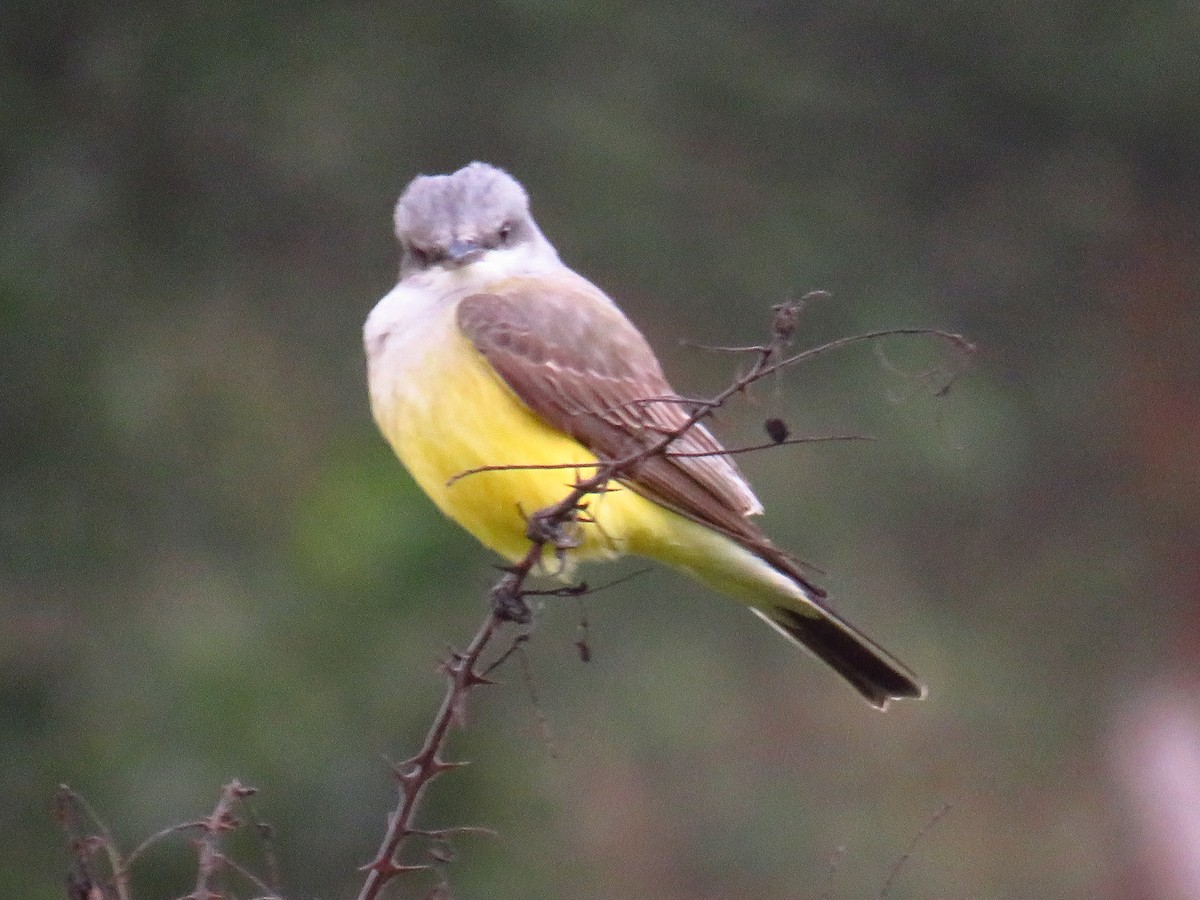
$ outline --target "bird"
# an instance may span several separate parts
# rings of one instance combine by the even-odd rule
[[[379,429],[411,476],[440,510],[486,546],[512,563],[529,554],[528,515],[562,501],[576,479],[594,474],[598,463],[615,460],[686,425],[690,411],[670,386],[647,339],[604,291],[565,264],[532,217],[528,192],[509,172],[487,163],[474,161],[452,173],[415,176],[395,206],[394,225],[400,252],[399,281],[369,312],[363,331],[371,412]],[[568,546],[558,546],[559,574],[574,572],[575,564],[633,555],[662,563],[744,604],[781,634],[829,665],[875,708],[884,709],[895,699],[923,697],[926,691],[911,670],[838,613],[796,559],[775,545],[754,520],[764,509],[737,465],[705,425],[696,422],[670,444],[671,453],[654,453],[618,475],[604,491],[591,497]]]

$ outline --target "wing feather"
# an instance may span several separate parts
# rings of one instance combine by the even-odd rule
[[[572,435],[601,458],[617,459],[684,425],[690,412],[669,385],[647,341],[619,310],[604,299],[573,285],[530,278],[511,280],[495,292],[467,296],[456,310],[459,328],[522,401],[552,426]],[[710,431],[698,423],[674,442],[670,449],[687,453],[710,453],[716,455],[683,457],[651,456],[622,480],[635,491],[759,550],[771,546],[758,528],[745,517],[761,512],[761,505],[736,466]]]

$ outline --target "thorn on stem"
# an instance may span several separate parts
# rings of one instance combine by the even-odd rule
[[[489,686],[497,684],[497,681],[478,671],[471,669],[465,673],[464,682],[465,687]]]
[[[405,792],[409,790],[415,785],[421,784],[422,779],[422,772],[415,759],[410,759],[401,763],[393,764],[392,769],[393,777]]]

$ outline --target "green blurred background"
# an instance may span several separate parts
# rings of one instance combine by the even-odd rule
[[[807,344],[874,327],[921,324],[965,331],[982,350],[947,397],[916,375],[948,357],[920,341],[856,349],[793,371],[721,420],[729,442],[758,441],[765,416],[784,416],[796,432],[857,431],[875,442],[791,448],[743,460],[779,541],[820,566],[840,607],[924,675],[931,697],[881,716],[739,609],[665,571],[644,575],[590,600],[592,663],[576,659],[574,602],[549,603],[530,651],[539,705],[517,670],[477,698],[453,753],[475,763],[435,786],[424,823],[490,825],[499,838],[463,838],[452,881],[461,897],[624,898],[875,897],[911,840],[945,803],[950,811],[918,841],[890,893],[905,898],[1195,897],[1174,867],[1200,851],[1186,792],[1200,790],[1200,564],[1200,115],[1200,13],[1176,3],[625,3],[105,4],[7,0],[0,29],[2,441],[0,493],[0,896],[62,898],[66,855],[50,809],[60,780],[88,796],[127,849],[152,831],[202,814],[232,775],[260,788],[259,810],[273,825],[289,898],[352,897],[393,800],[385,762],[413,750],[442,692],[435,664],[479,622],[494,559],[432,511],[374,431],[366,401],[359,326],[396,275],[390,208],[410,177],[484,159],[506,167],[529,187],[540,223],[567,261],[613,293],[655,344],[681,391],[714,391],[730,377],[730,361],[679,344],[758,341],[772,302],[814,287],[833,292],[801,322]],[[134,875],[139,898],[180,896],[194,879],[195,853],[181,841],[152,851]]]

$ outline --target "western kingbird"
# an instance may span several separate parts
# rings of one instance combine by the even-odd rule
[[[376,423],[409,472],[438,507],[488,547],[514,562],[530,552],[525,516],[563,500],[570,488],[573,473],[560,465],[579,463],[578,478],[594,474],[597,460],[616,460],[680,427],[688,418],[645,338],[603,291],[563,264],[531,216],[527,193],[512,176],[488,164],[474,162],[450,175],[418,176],[406,187],[395,208],[395,232],[402,251],[398,285],[372,309],[364,328],[371,404]],[[758,616],[829,664],[877,708],[884,709],[892,698],[922,697],[923,689],[910,670],[827,606],[825,592],[809,581],[795,560],[774,545],[751,519],[763,508],[731,458],[699,423],[673,442],[669,450],[685,455],[654,454],[621,475],[608,491],[591,497],[565,563],[634,554],[664,563],[748,605]],[[496,465],[560,467],[489,471],[455,479],[468,470]]]

